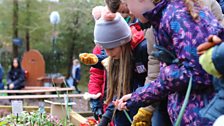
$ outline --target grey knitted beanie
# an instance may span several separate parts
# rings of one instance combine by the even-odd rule
[[[125,44],[131,41],[131,32],[130,28],[126,22],[123,18],[119,13],[116,13],[116,15],[115,19],[111,21],[107,21],[101,18],[97,20],[96,20],[95,24],[94,33],[94,40],[95,44],[98,44],[102,46],[107,49],[108,48],[114,48]]]

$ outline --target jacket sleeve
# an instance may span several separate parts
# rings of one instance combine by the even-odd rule
[[[145,32],[145,36],[147,41],[147,45],[148,61],[148,72],[145,83],[146,84],[156,79],[159,73],[160,66],[159,62],[156,58],[151,55],[153,50],[154,51],[156,50],[153,47],[153,46],[155,43],[155,37],[153,33],[153,28],[149,28],[151,29],[147,29]]]
[[[7,75],[7,85],[11,84],[12,82],[10,72],[10,70]]]
[[[91,67],[90,70],[90,74],[88,86],[88,91],[91,95],[92,94],[102,93],[102,90],[104,82],[104,70],[102,69]],[[95,46],[94,50],[93,48],[93,53],[96,54],[101,54],[101,48],[99,46]]]
[[[14,89],[22,89],[20,88],[24,87],[25,75],[25,74],[23,70],[22,69],[19,77],[19,78],[13,82],[14,85]]]
[[[106,109],[105,114],[104,112],[103,117],[105,117],[111,120],[112,120],[113,114],[115,107],[113,103],[112,102],[110,103],[109,104]]]
[[[75,67],[72,65],[71,74],[71,76],[74,80],[75,78],[75,69],[72,69]]]
[[[172,64],[168,65],[162,62],[160,66],[160,71],[159,75],[157,79],[146,85],[137,89],[134,93],[132,93],[131,99],[127,103],[127,107],[135,107],[133,106],[143,107],[159,101],[167,96],[168,94],[176,92],[186,91],[191,76],[193,77],[192,82],[192,90],[199,89],[205,89],[211,87],[211,76],[209,75],[203,70],[198,61],[198,57],[196,49],[197,45],[201,44],[203,41],[197,39],[194,43],[192,40],[197,38],[187,38],[190,37],[186,35],[189,29],[188,29],[183,25],[185,20],[183,18],[180,22],[179,18],[172,18],[168,24],[174,23],[179,27],[165,27],[161,28],[159,32],[160,32],[161,36],[166,36],[165,40],[169,38],[171,39],[167,41],[166,45],[172,45],[173,49],[175,52],[177,57],[181,62],[181,64]],[[208,36],[210,31],[206,31],[208,32],[203,34],[204,36]],[[201,30],[199,27],[199,33]],[[165,44],[165,41],[162,43]]]
[[[219,4],[216,0],[210,0],[211,2],[211,11],[220,23],[224,26],[224,22],[223,17],[221,6]]]
[[[75,79],[78,80],[82,79],[81,78],[81,72],[80,68],[77,68],[76,72],[75,76],[76,75]]]
[[[96,55],[98,59],[98,60],[97,64],[93,65],[92,66],[92,67],[100,69],[104,69],[104,67],[101,62],[106,58],[109,57],[107,55],[103,54],[98,54]]]

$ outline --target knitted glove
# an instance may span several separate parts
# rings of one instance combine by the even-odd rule
[[[95,54],[89,53],[82,53],[79,55],[80,61],[84,64],[89,65],[93,65],[97,64],[98,60],[97,56]]]
[[[133,121],[132,126],[151,126],[151,120],[153,112],[154,111],[149,110],[151,109],[144,108],[140,108],[138,111],[138,113],[133,117]]]
[[[90,102],[90,106],[93,113],[94,118],[97,120],[99,120],[100,117],[101,119],[103,112],[103,107],[102,103],[99,98],[97,99],[91,99]]]
[[[208,73],[218,78],[220,78],[222,76],[216,69],[214,65],[212,60],[212,56],[213,48],[211,48],[209,49],[202,54],[199,58],[199,62],[204,70]]]

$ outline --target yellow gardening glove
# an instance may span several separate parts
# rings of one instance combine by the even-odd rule
[[[98,58],[95,54],[89,53],[81,53],[79,56],[80,60],[83,64],[90,65],[94,65],[98,63]]]
[[[133,122],[131,126],[151,126],[151,120],[153,112],[152,110],[145,108],[141,108],[137,111],[139,112],[133,117]]]

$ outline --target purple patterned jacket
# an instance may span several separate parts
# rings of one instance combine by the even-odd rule
[[[196,47],[202,43],[206,41],[207,37],[212,34],[219,35],[223,40],[224,34],[224,30],[212,14],[206,10],[199,8],[199,19],[194,21],[187,10],[187,9],[183,0],[171,0],[171,2],[167,2],[167,0],[162,0],[162,2],[160,3],[152,10],[143,14],[150,22],[155,29],[155,34],[157,38],[157,44],[164,47],[170,51],[175,53],[177,57],[181,62],[181,65],[174,64],[168,65],[165,63],[161,63],[160,73],[157,79],[149,84],[147,84],[143,87],[137,89],[132,95],[131,100],[127,102],[127,107],[130,108],[134,106],[141,107],[149,105],[159,101],[167,96],[168,96],[168,111],[171,120],[173,124],[175,123],[181,108],[185,95],[189,81],[190,76],[194,77],[192,83],[193,85],[189,101],[182,119],[181,126],[208,126],[212,125],[212,122],[204,118],[200,118],[199,113],[200,109],[204,107],[211,99],[214,95],[214,91],[212,85],[211,78],[202,68],[199,64],[199,58],[197,54]]]

